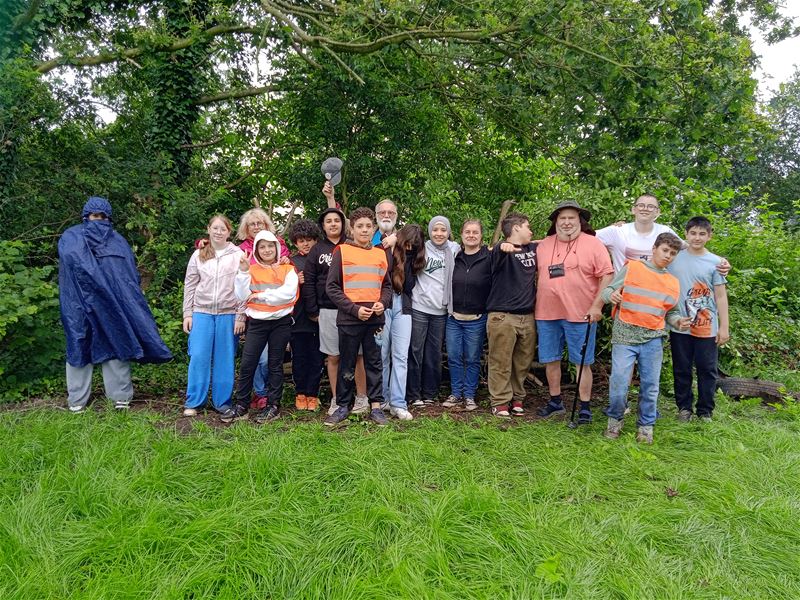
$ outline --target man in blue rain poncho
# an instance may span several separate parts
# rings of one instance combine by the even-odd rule
[[[105,393],[118,409],[127,408],[133,395],[130,361],[160,363],[171,359],[172,355],[160,337],[153,317],[141,290],[139,277],[132,250],[124,238],[113,229],[111,206],[105,198],[91,196],[84,206],[82,214],[83,222],[66,230],[58,242],[60,305],[62,322],[65,330],[67,347],[66,373],[69,409],[74,412],[82,412],[89,399],[94,364],[102,364]]]

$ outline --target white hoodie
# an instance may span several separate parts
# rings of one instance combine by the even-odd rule
[[[293,302],[297,296],[299,280],[296,272],[292,269],[286,273],[283,284],[276,288],[253,292],[250,287],[251,283],[250,271],[244,272],[238,270],[235,280],[235,294],[238,299],[246,302],[251,296],[269,305],[279,306],[291,303],[289,307],[273,312],[263,311],[246,308],[245,313],[248,317],[261,320],[271,319],[275,320],[293,313]],[[274,244],[276,251],[276,262],[272,264],[277,265],[280,255],[280,245],[274,234],[264,229],[255,236],[253,247],[254,256],[257,264],[265,268],[271,268],[271,265],[266,265],[259,259],[257,251],[259,242],[263,240]]]

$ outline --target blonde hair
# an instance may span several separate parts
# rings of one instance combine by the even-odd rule
[[[275,228],[273,223],[265,211],[260,208],[254,208],[245,212],[241,217],[236,235],[236,239],[242,241],[248,239],[248,222],[254,217],[262,221],[266,224],[266,230],[276,234]]]
[[[201,262],[207,261],[215,256],[215,250],[210,240],[209,240],[199,252],[199,258]],[[212,216],[208,223],[208,228],[210,228],[215,221],[218,220],[222,221],[230,235],[232,228],[232,223],[227,217],[221,214],[217,214]]]

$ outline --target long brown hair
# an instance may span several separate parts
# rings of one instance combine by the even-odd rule
[[[393,251],[393,256],[392,283],[395,293],[402,293],[405,281],[406,247],[408,244],[411,248],[413,258],[412,267],[412,272],[418,273],[425,267],[425,250],[423,233],[421,227],[416,224],[406,224],[397,234],[397,239]]]
[[[215,249],[214,249],[210,239],[199,252],[199,258],[201,262],[207,261],[215,256]],[[212,216],[208,223],[208,228],[210,228],[215,220],[221,220],[227,229],[229,234],[232,232],[232,223],[227,217],[221,214],[217,214]]]

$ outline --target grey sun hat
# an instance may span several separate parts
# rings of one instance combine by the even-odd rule
[[[549,236],[555,234],[556,231],[555,222],[560,212],[565,209],[573,209],[577,211],[579,215],[581,223],[581,231],[591,235],[595,235],[594,231],[589,225],[589,221],[591,217],[591,213],[587,210],[583,208],[574,200],[566,200],[557,205],[547,218],[551,221],[551,226],[546,234]]]
[[[336,157],[332,157],[325,160],[322,164],[321,169],[322,173],[326,180],[330,181],[331,186],[337,186],[341,181],[341,170],[343,165],[343,161]]]

